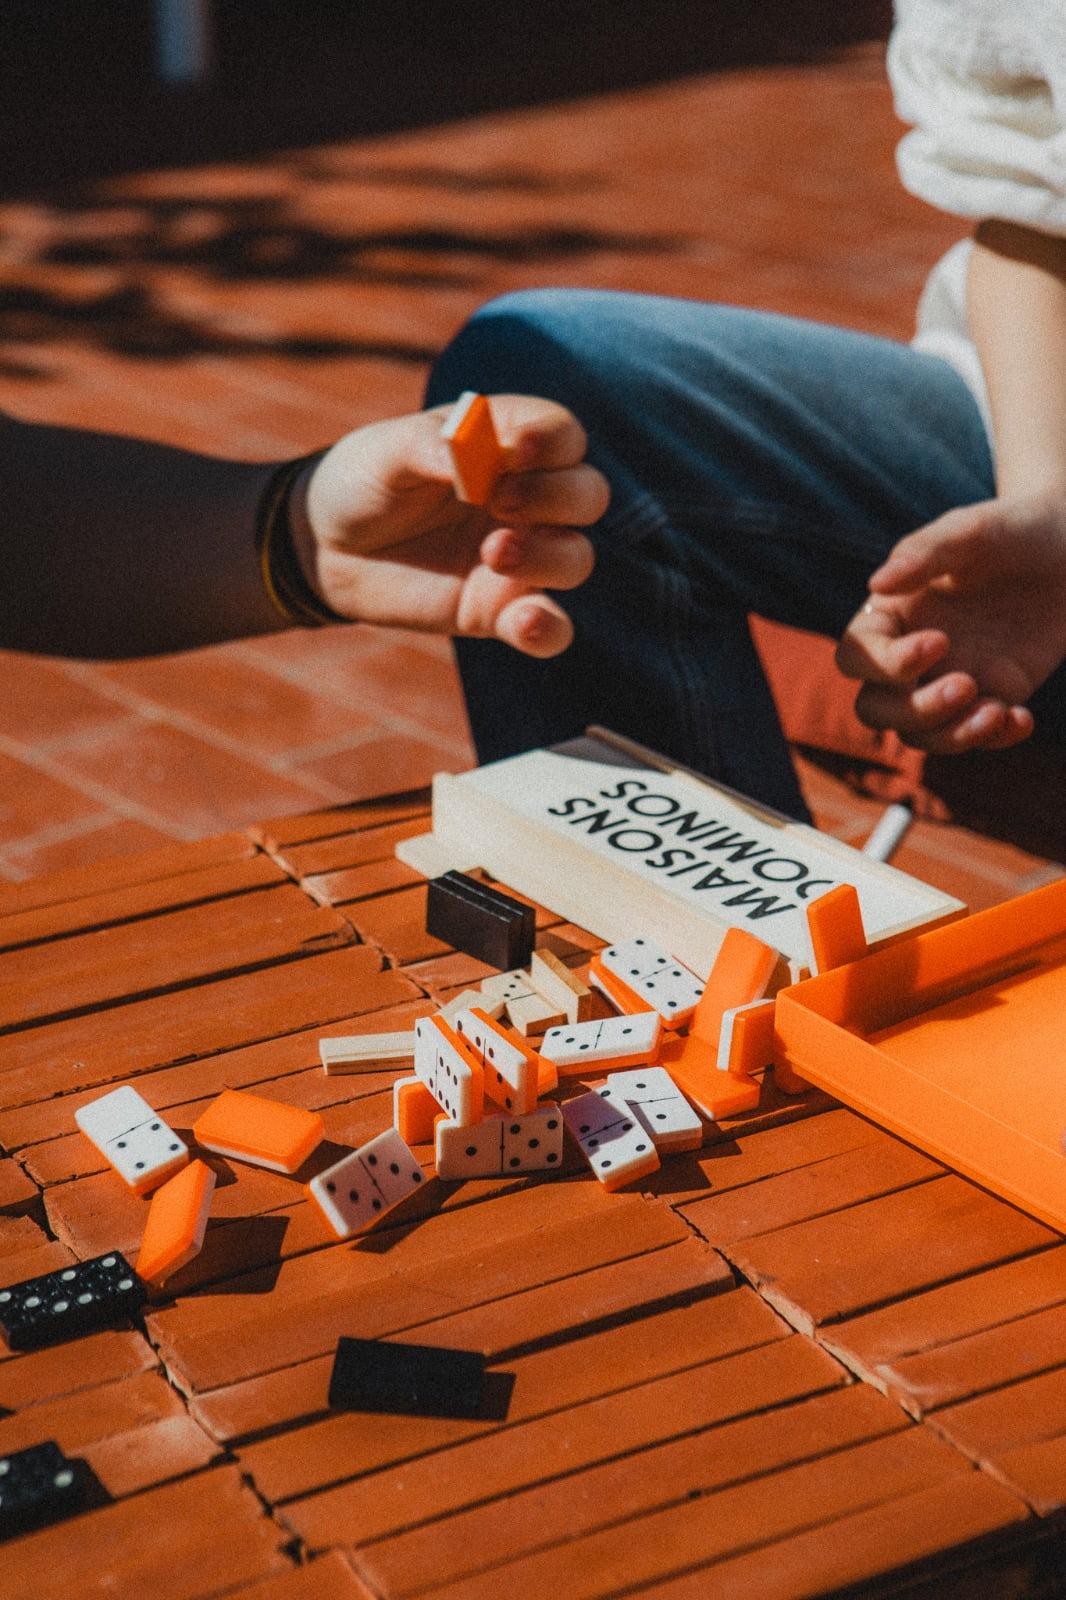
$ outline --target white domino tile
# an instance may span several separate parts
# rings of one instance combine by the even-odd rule
[[[702,1146],[705,1128],[701,1119],[664,1067],[651,1067],[612,1074],[607,1078],[607,1087],[626,1102],[654,1140],[657,1149],[664,1152],[693,1149]]]
[[[75,1120],[79,1128],[133,1191],[139,1195],[147,1194],[188,1163],[190,1153],[188,1147],[138,1093],[127,1085],[76,1110]]]
[[[477,1016],[473,1010],[467,1010],[453,1018],[452,1027],[472,1046],[483,1067],[485,1093],[504,1110],[521,1115],[532,1111],[537,1104],[539,1075],[536,1054],[519,1046],[488,1018]]]
[[[500,1175],[502,1168],[502,1119],[498,1116],[491,1116],[472,1126],[463,1126],[448,1119],[440,1119],[435,1126],[435,1159],[438,1178],[448,1181]]]
[[[604,948],[598,958],[602,967],[658,1012],[664,1022],[677,1027],[690,1019],[706,986],[700,979],[653,941],[645,938],[638,938]]]
[[[480,1120],[482,1105],[482,1075],[480,1067],[472,1066],[462,1053],[449,1026],[438,1017],[427,1017],[416,1020],[414,1072],[428,1088],[450,1119],[464,1125]]]
[[[659,1048],[662,1023],[657,1012],[651,1011],[583,1023],[568,1024],[548,1030],[541,1043],[540,1055],[560,1070],[604,1065],[615,1062],[636,1064],[653,1060]]]
[[[650,1135],[621,1097],[604,1088],[576,1098],[562,1107],[566,1124],[598,1180],[608,1189],[615,1189],[659,1169],[659,1158]]]
[[[346,1238],[374,1224],[422,1184],[424,1175],[416,1158],[395,1129],[388,1129],[311,1180],[308,1190],[338,1238]]]
[[[564,1124],[559,1105],[547,1101],[526,1116],[503,1119],[502,1171],[503,1175],[521,1171],[542,1171],[556,1169],[562,1164]]]

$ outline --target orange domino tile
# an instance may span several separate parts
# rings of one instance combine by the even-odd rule
[[[758,1107],[761,1094],[760,1085],[752,1079],[719,1071],[716,1064],[715,1048],[694,1036],[669,1039],[661,1047],[659,1062],[667,1070],[677,1086],[697,1108],[712,1121],[753,1110]]]
[[[866,954],[867,946],[858,893],[852,885],[842,883],[810,903],[807,908],[807,922],[814,972],[819,974],[860,959]]]
[[[196,1256],[201,1249],[216,1180],[214,1172],[201,1161],[193,1161],[177,1176],[157,1190],[149,1207],[136,1268],[139,1275],[149,1283],[160,1285]]]
[[[491,496],[496,480],[504,469],[506,457],[495,430],[489,403],[483,395],[468,392],[460,397],[444,424],[442,434],[451,455],[456,481],[457,497],[468,504],[485,505]]]
[[[437,1101],[423,1082],[415,1076],[395,1080],[393,1087],[394,1101],[393,1117],[395,1129],[409,1146],[433,1141],[436,1120],[441,1113]]]
[[[781,962],[779,953],[744,929],[729,928],[717,953],[702,996],[695,1009],[690,1029],[692,1035],[702,1039],[717,1049],[723,1014],[728,1010],[762,999],[770,989]]]
[[[226,1089],[194,1123],[195,1138],[200,1146],[217,1154],[231,1157],[286,1174],[294,1173],[323,1139],[325,1130],[322,1115],[306,1109],[245,1091]]]

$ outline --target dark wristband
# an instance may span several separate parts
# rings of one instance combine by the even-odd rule
[[[311,465],[318,462],[327,452],[323,449],[283,464],[271,477],[262,496],[256,517],[255,546],[264,587],[274,607],[286,621],[306,627],[317,627],[329,623],[344,623],[349,620],[334,611],[315,594],[306,580],[295,551],[289,514],[291,493],[300,475]]]

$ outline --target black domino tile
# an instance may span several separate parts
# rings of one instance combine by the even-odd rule
[[[140,1310],[147,1298],[146,1288],[124,1257],[116,1251],[10,1286],[0,1289],[0,1325],[11,1350],[29,1350],[65,1340],[77,1335],[128,1320]]]
[[[531,958],[535,936],[535,913],[532,907],[461,873],[452,870],[428,884],[426,929],[429,934],[502,971],[526,966]]]
[[[485,1358],[480,1353],[403,1343],[343,1337],[339,1338],[329,1389],[329,1403],[332,1408],[409,1415],[469,1418],[481,1417],[485,1403]]]
[[[46,1441],[0,1458],[0,1538],[5,1540],[39,1527],[59,1521],[100,1500],[100,1487],[87,1463],[79,1458],[67,1458],[54,1441]]]

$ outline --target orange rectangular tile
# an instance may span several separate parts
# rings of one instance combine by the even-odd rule
[[[506,1370],[513,1382],[507,1409],[508,1423],[561,1411],[569,1405],[704,1362],[781,1340],[791,1331],[752,1291],[743,1288],[694,1300],[692,1304],[664,1310],[635,1299],[625,1320],[600,1332],[575,1326],[570,1340],[506,1361]],[[492,1430],[493,1423],[467,1419],[394,1417],[386,1433],[365,1413],[326,1414],[331,1355],[194,1397],[190,1405],[198,1420],[223,1443],[278,1429],[275,1440],[262,1439],[255,1447],[258,1470],[285,1472],[290,1497],[330,1480],[330,1462],[340,1464],[335,1474],[368,1472],[446,1444]],[[297,1432],[281,1426],[317,1417]],[[566,1281],[554,1290],[561,1298],[570,1292]]]
[[[1027,1519],[1025,1507],[1015,1496],[982,1474],[972,1474],[963,1493],[957,1480],[951,1480],[800,1532],[656,1586],[657,1600],[730,1600],[738,1594],[757,1593],[760,1600],[804,1600],[861,1584],[860,1594],[878,1578],[898,1569],[917,1569],[916,1576],[942,1571],[942,1593],[964,1593],[968,1584],[1024,1581],[1030,1566],[1015,1542],[1007,1542],[1006,1570],[988,1565],[1002,1536],[1019,1532]],[[967,1556],[974,1562],[983,1553],[981,1565],[961,1574],[956,1572]]]
[[[938,1410],[928,1421],[933,1430],[961,1451],[981,1462],[1023,1445],[1066,1435],[1066,1367],[1058,1367],[1053,1370],[1014,1382],[993,1391]]]
[[[221,1051],[201,1059],[138,1074],[137,1089],[155,1109],[162,1111],[216,1095],[224,1089],[268,1084],[284,1099],[292,1088],[305,1104],[308,1081],[312,1074],[322,1105],[377,1093],[389,1088],[395,1069],[348,1078],[345,1083],[330,1083],[321,1070],[318,1041],[324,1036],[360,1030],[388,1031],[412,1027],[415,1019],[434,1008],[429,999],[417,999],[365,1015],[349,1016],[246,1046]],[[98,1090],[77,1091],[0,1111],[0,1144],[14,1151],[37,1145],[65,1145],[77,1108],[98,1096]],[[50,1150],[43,1149],[26,1158],[31,1162],[39,1158],[48,1164],[50,1182],[55,1171],[66,1171],[71,1176],[76,1169],[54,1161]],[[80,1165],[82,1172],[97,1169]]]
[[[252,858],[128,887],[111,888],[75,899],[0,917],[0,952],[47,939],[54,939],[233,896],[250,890],[287,883],[286,875],[264,854]],[[56,952],[62,958],[62,945]]]
[[[249,836],[273,853],[286,853],[293,848],[388,825],[425,819],[425,828],[416,828],[415,832],[425,831],[429,826],[431,799],[427,788],[408,795],[393,795],[294,814],[286,813],[249,826]]]
[[[378,1599],[358,1577],[340,1552],[334,1551],[312,1561],[233,1593],[232,1600],[327,1600],[366,1600]]]
[[[305,878],[338,872],[394,859],[396,845],[403,840],[419,835],[427,830],[428,817],[420,815],[405,820],[363,828],[303,844],[287,846],[281,853],[288,869],[296,875]]]
[[[24,1448],[42,1438],[54,1438],[66,1454],[80,1454],[85,1446],[161,1419],[185,1415],[185,1407],[180,1396],[158,1371],[144,1371],[71,1391],[35,1404],[0,1420],[0,1453],[5,1454]]]
[[[966,1276],[822,1330],[819,1339],[865,1381],[887,1388],[906,1403],[907,1388],[894,1389],[894,1371],[898,1364],[910,1357],[942,1348],[950,1365],[950,1345],[998,1328],[1009,1329],[1016,1319],[1066,1305],[1066,1247],[1061,1246]]]
[[[198,1146],[218,1154],[291,1174],[297,1170],[325,1136],[321,1115],[306,1108],[227,1087],[194,1122],[194,1135]]]
[[[396,859],[387,859],[339,871],[312,875],[301,880],[303,887],[315,900],[324,905],[345,906],[370,898],[424,883],[422,876]]]
[[[711,1243],[732,1244],[888,1194],[942,1175],[944,1169],[909,1146],[883,1135],[858,1148],[694,1203],[682,1207],[686,1219]]]
[[[383,1336],[556,1279],[660,1248],[677,1240],[681,1226],[664,1208],[650,1208],[634,1196],[642,1212],[582,1219],[581,1231],[558,1227],[524,1235],[521,1249],[495,1239],[491,1247],[451,1256],[446,1287],[437,1261],[432,1268],[393,1266],[384,1278],[380,1261],[347,1248],[316,1252],[312,1265],[316,1280],[309,1294],[293,1299],[292,1288],[305,1274],[289,1273],[287,1294],[275,1293],[246,1320],[238,1297],[222,1310],[228,1332],[239,1324],[241,1336],[220,1341],[199,1314],[186,1332],[181,1306],[152,1318],[152,1328],[167,1353],[167,1365],[197,1390],[231,1383],[286,1361],[307,1359],[325,1352],[341,1332],[364,1337]],[[433,1230],[423,1225],[420,1234],[434,1238]]]
[[[0,917],[100,894],[251,858],[256,854],[256,847],[249,837],[241,832],[211,836],[196,842],[169,844],[159,849],[68,868],[45,879],[0,887]]]
[[[74,1341],[21,1355],[0,1363],[0,1405],[6,1413],[38,1408],[42,1402],[73,1394],[96,1385],[106,1385],[156,1369],[158,1364],[154,1351],[139,1332],[114,1330],[88,1334]]]
[[[351,946],[168,994],[26,1030],[4,1040],[3,1095],[9,1106],[29,1103],[69,1089],[83,1089],[122,1080],[154,1067],[272,1037],[350,1016],[361,1002],[369,1012],[418,996],[414,986],[395,971],[384,970],[380,951]]]
[[[216,1173],[202,1161],[194,1160],[179,1174],[164,1184],[152,1196],[144,1222],[144,1229],[136,1262],[137,1274],[155,1287],[161,1286],[201,1250],[216,1181]]]
[[[282,1514],[286,1523],[315,1550],[343,1541],[365,1546],[406,1528],[449,1515],[479,1500],[508,1495],[556,1476],[562,1461],[569,1473],[612,1457],[646,1449],[649,1445],[840,1385],[840,1369],[805,1341],[795,1338],[587,1401],[561,1414],[520,1423],[485,1438],[453,1446],[443,1458],[435,1453],[287,1504]]]
[[[4,1157],[0,1162],[0,1212],[14,1214],[30,1210],[36,1201],[39,1193],[37,1186],[14,1160]]]
[[[6,952],[3,961],[3,980],[0,984],[0,1026],[12,1028],[94,1006],[100,1006],[317,951],[325,951],[351,941],[347,924],[327,908],[315,908],[295,885],[286,884],[174,911],[151,918]]]
[[[75,778],[100,786],[104,792],[150,810],[156,816],[195,835],[247,824],[264,811],[304,807],[322,791],[291,776],[281,776],[263,764],[237,755],[175,727],[160,723],[146,723],[129,732],[97,738],[91,746],[64,750],[60,767]]]
[[[810,1332],[813,1328],[968,1273],[1046,1248],[1057,1237],[1048,1229],[955,1176],[948,1176],[724,1248],[728,1257],[794,1325]]]
[[[902,1429],[907,1425],[899,1410],[868,1390],[853,1387],[786,1404],[664,1443],[647,1446],[636,1453],[507,1496],[505,1515],[500,1501],[490,1501],[431,1524],[399,1533],[360,1551],[359,1565],[381,1592],[403,1597],[492,1568],[498,1570],[515,1558],[676,1501],[697,1496]]]
[[[217,1460],[222,1452],[185,1411],[178,1414],[138,1425],[124,1432],[111,1434],[83,1448],[84,1457],[105,1491],[114,1499],[139,1493],[153,1486],[200,1471]]]
[[[551,1593],[557,1588],[575,1600],[599,1600],[624,1587],[649,1587],[692,1568],[707,1566],[757,1543],[764,1544],[815,1525],[830,1529],[838,1518],[867,1507],[893,1503],[936,1485],[951,1482],[957,1494],[971,1474],[960,1456],[915,1427],[677,1505],[512,1562],[507,1567],[507,1594],[514,1600]],[[483,1600],[500,1590],[498,1571],[435,1590],[440,1600]]]
[[[77,1556],[80,1590],[86,1600],[102,1600],[110,1593],[151,1595],[153,1600],[193,1600],[197,1595],[248,1583],[283,1569],[282,1538],[234,1467],[224,1465],[86,1514],[78,1520]],[[5,1549],[5,1579],[14,1594],[34,1595],[36,1600],[69,1600],[72,1578],[70,1525],[61,1524],[25,1536]]]
[[[274,757],[353,737],[374,727],[378,719],[326,695],[299,686],[247,659],[229,646],[218,646],[165,657],[150,657],[97,666],[94,676],[166,712],[174,712],[194,723],[217,732],[251,754]]]

